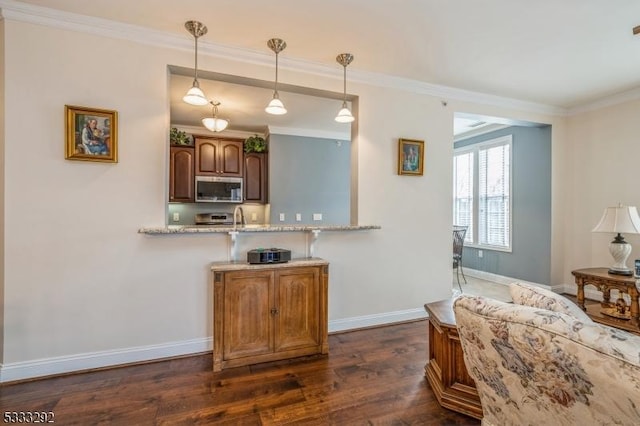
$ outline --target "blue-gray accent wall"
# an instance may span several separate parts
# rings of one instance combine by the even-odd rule
[[[350,223],[350,141],[274,134],[269,136],[269,177],[270,223],[275,225],[280,224],[317,224],[343,225]],[[322,220],[318,221],[313,220],[313,213],[322,213]],[[296,213],[301,214],[302,220],[296,221]],[[280,213],[285,214],[285,221],[280,220]]]
[[[454,144],[454,148],[460,148],[503,136],[512,135],[512,252],[506,252],[483,249],[483,257],[479,257],[478,249],[466,246],[463,253],[463,267],[546,285],[550,285],[551,245],[551,126],[537,127],[528,127],[512,126],[506,128],[460,141]]]

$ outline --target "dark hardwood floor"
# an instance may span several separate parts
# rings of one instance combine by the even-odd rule
[[[281,424],[340,425],[479,425],[479,421],[440,407],[423,374],[427,353],[427,321],[416,322],[330,335],[330,356],[276,362],[224,370],[220,373],[212,374],[212,355],[208,354],[7,385],[0,387],[0,411],[53,412],[55,424],[93,425],[98,424],[212,424],[277,425]]]

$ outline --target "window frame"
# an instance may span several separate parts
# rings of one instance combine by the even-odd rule
[[[454,157],[468,153],[473,151],[473,172],[472,183],[473,187],[472,222],[472,234],[467,234],[471,238],[471,242],[465,238],[465,246],[478,249],[505,252],[513,252],[513,148],[513,135],[509,134],[474,144],[464,146],[454,150]],[[508,242],[508,246],[499,246],[488,244],[483,244],[479,242],[479,219],[480,215],[479,208],[479,176],[480,172],[479,167],[479,152],[497,146],[502,146],[509,145],[509,189],[508,193],[509,201],[508,227],[509,233]],[[455,206],[455,197],[452,201]],[[455,182],[455,175],[453,177]]]

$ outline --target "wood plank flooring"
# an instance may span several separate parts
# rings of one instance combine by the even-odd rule
[[[212,374],[212,354],[208,354],[0,386],[0,411],[52,411],[55,415],[55,423],[65,425],[90,425],[101,424],[134,425],[218,424],[225,425],[280,425],[289,424],[324,425],[480,425],[478,420],[441,408],[423,375],[427,352],[427,321],[408,323],[331,335],[329,356],[275,362],[224,370],[220,373]]]

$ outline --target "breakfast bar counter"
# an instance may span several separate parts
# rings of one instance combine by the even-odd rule
[[[228,261],[237,261],[237,239],[240,234],[250,234],[274,232],[302,232],[306,233],[306,258],[313,258],[315,254],[315,247],[319,234],[324,231],[356,231],[381,229],[381,226],[375,225],[262,225],[232,225],[228,226],[186,225],[184,226],[172,225],[161,227],[147,227],[138,229],[138,233],[151,235],[202,234],[228,234],[229,238],[229,250]]]
[[[226,226],[188,225],[170,225],[162,227],[143,227],[138,230],[139,233],[148,234],[181,234],[204,233],[223,233],[238,232],[242,233],[253,232],[301,232],[324,231],[351,231],[364,230],[381,229],[381,226],[375,225],[320,225],[316,226],[312,225],[252,225]]]

